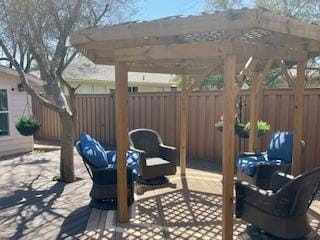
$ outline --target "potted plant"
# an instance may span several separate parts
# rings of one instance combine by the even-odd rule
[[[245,124],[240,122],[240,120],[238,116],[238,114],[236,114],[235,117],[235,133],[241,138],[248,138],[249,136],[250,126],[250,122],[249,122]],[[262,136],[266,132],[270,130],[270,125],[266,122],[261,120],[257,122],[257,132],[258,136]],[[219,131],[223,131],[223,117],[222,115],[219,122],[215,124],[215,126]]]
[[[39,131],[40,126],[37,120],[30,116],[28,117],[23,116],[23,117],[18,118],[17,122],[16,123],[16,128],[19,132],[21,135],[26,136],[30,136],[34,134],[38,129]]]

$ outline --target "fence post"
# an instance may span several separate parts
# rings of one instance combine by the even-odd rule
[[[175,115],[176,109],[176,99],[177,87],[176,85],[172,85],[171,87],[170,85],[170,104],[169,121],[169,130],[170,128],[169,137],[169,144],[174,146],[175,145],[176,145],[175,141],[176,123]]]

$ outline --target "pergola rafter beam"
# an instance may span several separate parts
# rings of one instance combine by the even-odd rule
[[[309,39],[318,41],[320,37],[319,29],[319,25],[307,23],[291,17],[281,16],[261,8],[257,10],[257,17],[255,26],[264,29],[283,34],[297,37],[305,39]]]
[[[120,40],[116,40],[98,41],[99,42],[92,41],[82,44],[81,43],[81,47],[86,49],[90,51],[91,50],[106,50],[113,51],[116,49],[120,49],[126,46],[126,48],[130,48],[142,46],[147,46],[167,44],[167,45],[172,44],[180,44],[193,42],[188,38],[188,35],[174,35],[172,36],[166,36],[162,37],[152,36],[142,38],[138,36],[132,36],[132,38],[119,41]],[[227,31],[226,30],[222,32],[217,32],[218,37],[214,40],[221,41],[231,39],[233,39],[244,34],[251,31],[251,28],[246,27],[246,28],[235,30],[234,29]],[[214,33],[211,29],[209,33]],[[206,34],[202,32],[201,34]]]
[[[151,61],[153,60],[145,61],[139,61],[127,62],[127,67],[129,72],[142,72],[153,73],[176,74],[193,74],[198,75],[203,73],[203,72],[208,70],[211,66],[215,65],[217,66],[212,73],[217,74],[222,74],[223,70],[223,63],[222,58],[218,58],[202,59],[196,59],[190,60],[185,64],[180,64],[181,60],[175,60],[175,59],[159,61]],[[94,62],[98,64],[102,64],[113,65],[112,61],[108,58],[96,57]],[[244,64],[237,64],[236,68],[238,73],[242,70]]]
[[[241,85],[243,84],[244,80],[243,80],[246,75],[252,72],[256,66],[258,61],[257,60],[256,58],[250,57],[246,63],[244,67],[239,74],[237,78],[238,78],[237,81],[238,84]]]
[[[212,14],[207,14],[199,16],[160,19],[152,21],[137,23],[134,22],[101,28],[93,28],[85,29],[72,33],[70,37],[72,45],[83,45],[86,49],[95,48],[105,48],[109,46],[118,47],[125,45],[129,45],[133,46],[159,44],[161,42],[177,42],[177,36],[187,36],[190,34],[210,32],[223,33],[230,32],[234,32],[233,36],[240,36],[244,29],[247,31],[251,29],[263,29],[275,33],[293,36],[299,38],[319,41],[319,25],[306,23],[290,17],[280,16],[264,9],[257,9],[245,9],[229,11]],[[111,44],[106,44],[108,42]]]
[[[230,54],[251,57],[255,57],[263,59],[270,59],[294,61],[305,61],[307,58],[307,54],[303,51],[299,51],[265,44],[244,42],[236,40],[228,40],[220,42],[204,42],[192,44],[183,44],[161,45],[148,46],[136,48],[129,48],[117,50],[115,52],[115,57],[117,61],[128,62],[137,61],[181,59],[196,59],[217,57],[221,57]],[[99,51],[96,55],[103,54],[103,51]]]
[[[250,73],[256,68],[258,61],[258,59],[256,58],[250,57],[246,63],[243,69],[242,69],[237,77],[237,82],[236,80],[237,86],[236,91],[236,95],[238,94],[241,88],[245,81],[246,77],[246,75]]]
[[[132,23],[117,25],[113,27],[83,29],[83,30],[72,33],[70,37],[73,45],[81,44],[85,44],[96,41],[108,41],[119,40],[123,41],[135,39],[140,39],[141,43],[144,45],[148,44],[148,41],[156,41],[156,39],[168,37],[172,36],[172,37],[197,33],[212,32],[218,32],[235,31],[243,29],[245,25],[247,30],[255,27],[256,21],[256,13],[257,9],[253,9],[251,10],[237,10],[212,14],[208,14],[186,18],[162,19],[139,23]]]
[[[258,89],[262,87],[264,82],[266,79],[267,75],[269,72],[274,62],[274,61],[275,60],[272,59],[268,60],[264,67],[264,68],[259,74],[259,80],[257,85],[256,86],[255,92],[259,91],[260,90]]]
[[[290,87],[294,89],[295,88],[295,84],[293,80],[292,76],[285,63],[283,60],[280,60],[279,65],[280,63],[281,72],[284,79],[288,84]]]

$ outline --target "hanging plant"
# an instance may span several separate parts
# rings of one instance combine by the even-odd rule
[[[237,114],[235,116],[235,133],[241,138],[249,138],[250,124],[250,122],[249,122],[245,124],[240,122],[240,120]],[[266,122],[262,121],[258,121],[257,124],[257,135],[260,136],[261,136],[271,129],[270,125]],[[221,118],[219,122],[215,124],[215,126],[218,130],[222,132],[223,130],[223,116],[221,116]]]
[[[19,132],[21,135],[26,136],[30,136],[34,134],[35,132],[39,130],[40,126],[37,120],[30,116],[31,117],[26,117],[25,116],[18,118],[18,119],[16,123],[16,128]]]
[[[235,129],[236,133],[238,131],[242,131],[244,129],[245,125],[246,124],[241,123],[239,118],[238,114],[235,114],[234,118],[235,124]],[[220,120],[219,122],[215,123],[215,127],[220,131],[222,132],[223,130],[223,115],[221,115]]]

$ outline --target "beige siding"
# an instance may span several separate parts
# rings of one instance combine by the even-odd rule
[[[79,84],[80,86],[77,91],[80,94],[106,94],[110,93],[110,89],[115,89],[115,85],[114,84],[106,83],[89,83],[89,80],[88,83],[78,82],[70,82],[72,87],[77,87]],[[129,86],[133,86],[138,87],[140,93],[141,92],[166,92],[170,91],[170,87],[169,86],[167,87],[143,84],[138,84],[130,83],[129,81]]]
[[[139,87],[139,92],[166,92],[170,91],[170,87],[163,87],[147,86],[138,86],[137,84],[138,89]]]
[[[5,74],[0,73],[0,88],[5,88],[8,90],[9,112],[9,136],[0,136],[0,156],[15,154],[16,153],[32,151],[33,149],[33,137],[26,137],[19,134],[15,127],[15,123],[17,119],[23,115],[24,111],[26,116],[30,114],[32,115],[31,98],[27,96],[26,92],[19,92],[17,88],[17,84],[19,83],[18,78]],[[26,106],[27,100],[29,98],[29,107]]]

